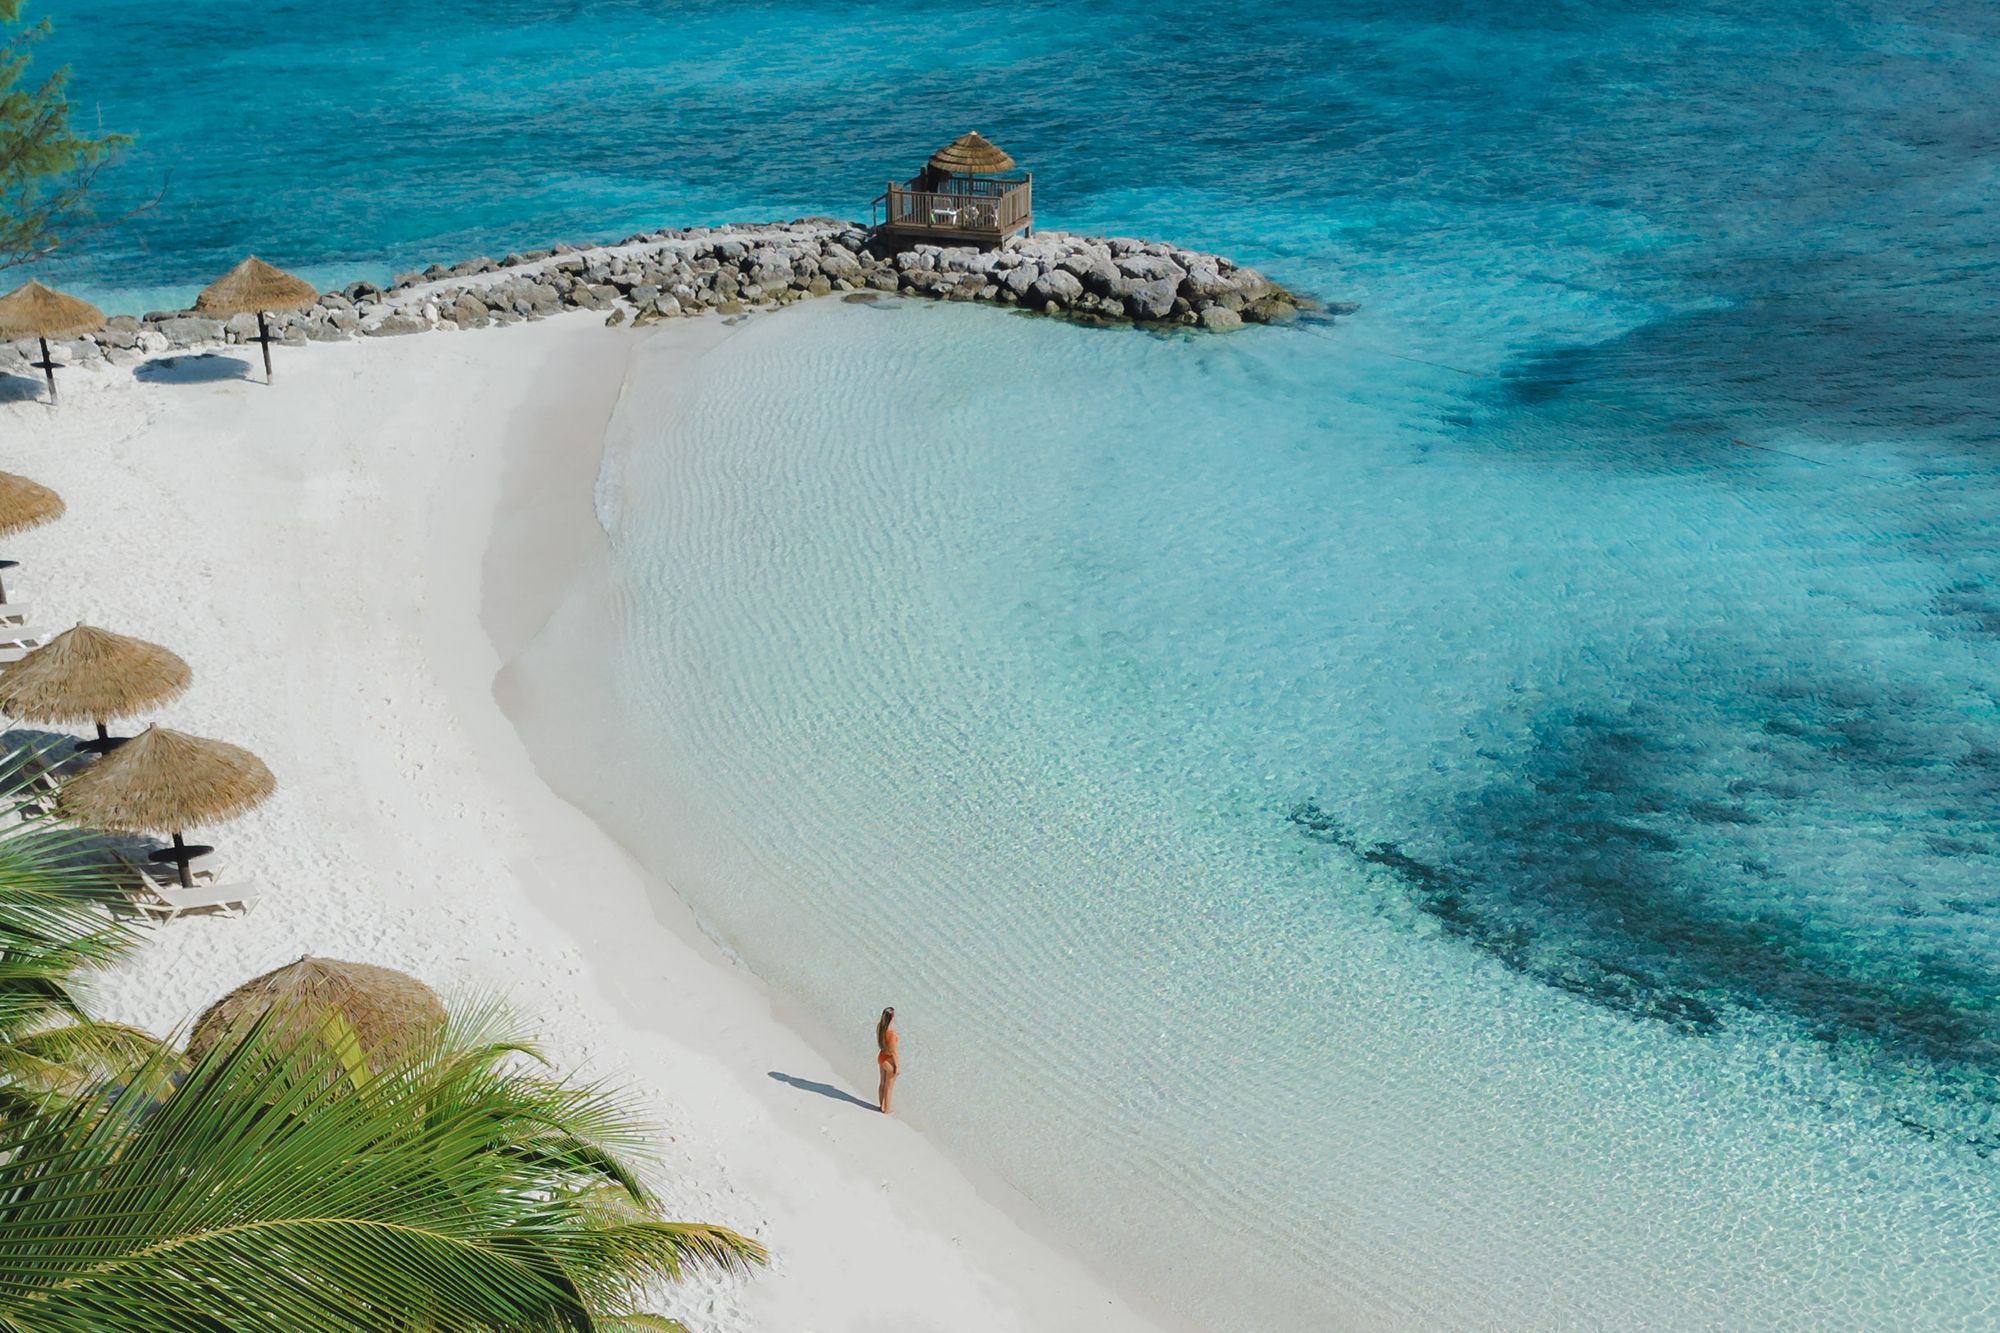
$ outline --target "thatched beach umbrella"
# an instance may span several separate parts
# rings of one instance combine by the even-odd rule
[[[33,364],[45,371],[51,405],[57,400],[55,366],[48,344],[50,338],[68,338],[94,332],[104,327],[106,320],[102,312],[87,302],[50,289],[32,279],[0,299],[0,340],[39,338],[42,360]]]
[[[242,1035],[268,1014],[269,1026],[289,1037],[318,1036],[325,1040],[342,1029],[326,1020],[335,1014],[357,1043],[371,1071],[378,1073],[440,1029],[448,1019],[443,1004],[429,986],[403,973],[379,966],[306,956],[243,984],[210,1007],[196,1022],[188,1042],[188,1056],[198,1059],[215,1046]]]
[[[106,725],[111,720],[137,715],[178,697],[189,685],[192,674],[186,662],[167,649],[145,641],[80,624],[0,669],[0,712],[21,720],[60,725],[92,723],[98,732],[94,748],[108,750],[114,746]]]
[[[964,135],[934,153],[927,162],[932,170],[943,175],[981,175],[998,174],[1013,170],[1016,165],[1014,159],[975,131]]]
[[[255,314],[258,322],[256,341],[261,342],[267,383],[271,381],[272,367],[270,345],[273,340],[267,326],[267,313],[300,310],[313,305],[319,293],[307,282],[251,255],[202,291],[194,303],[195,312],[222,320],[238,314]]]
[[[62,516],[65,511],[64,503],[56,492],[30,479],[9,473],[0,472],[0,537],[9,536],[40,526]],[[15,561],[0,560],[0,571],[14,567]],[[0,605],[6,601],[4,582],[0,582]]]
[[[276,780],[260,759],[240,747],[151,725],[64,784],[56,804],[59,816],[87,827],[123,833],[172,834],[174,851],[186,852],[181,831],[192,825],[222,822],[243,814],[271,796]],[[176,858],[183,887],[192,886],[185,855]]]

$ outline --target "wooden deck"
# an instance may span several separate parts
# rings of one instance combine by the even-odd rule
[[[875,200],[875,225],[879,231],[896,238],[943,244],[996,245],[1033,227],[1031,176],[1015,180],[953,179],[946,190],[928,189],[924,177],[901,184],[890,182],[884,195]]]

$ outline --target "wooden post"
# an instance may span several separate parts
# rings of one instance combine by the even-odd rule
[[[188,889],[193,887],[189,863],[189,859],[184,855],[178,858],[178,871],[181,888]],[[181,833],[177,830],[173,835],[174,846],[177,850],[184,849],[185,845]]]
[[[57,403],[57,386],[54,372],[55,368],[46,336],[39,338],[42,359],[39,365],[44,369],[49,392],[49,401],[52,407]]]
[[[266,372],[267,385],[272,382],[272,364],[270,347],[271,337],[266,324],[266,313],[260,310],[257,315],[258,323],[258,332],[257,339],[262,345],[263,360]]]

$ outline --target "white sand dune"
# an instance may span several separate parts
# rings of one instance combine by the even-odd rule
[[[772,1246],[775,1267],[747,1280],[698,1279],[674,1293],[670,1310],[696,1329],[900,1333],[928,1330],[1122,1330],[1155,1327],[1109,1287],[1035,1236],[1032,1212],[991,1182],[978,1189],[908,1126],[865,1110],[872,1054],[865,1022],[838,1072],[773,1015],[771,997],[682,921],[658,921],[641,871],[590,822],[544,788],[493,694],[495,674],[541,625],[597,536],[589,500],[602,434],[636,338],[673,339],[691,360],[730,331],[714,320],[633,333],[581,313],[518,328],[280,349],[276,385],[244,381],[249,351],[65,374],[60,411],[0,394],[0,466],[55,486],[70,504],[66,519],[6,544],[22,565],[8,591],[35,606],[44,630],[83,621],[167,643],[194,665],[195,687],[159,720],[251,747],[279,774],[278,797],[234,826],[193,832],[268,894],[247,920],[191,919],[157,930],[137,957],[94,989],[101,1014],[169,1033],[238,981],[307,953],[402,967],[449,994],[498,993],[537,1025],[560,1063],[636,1087],[659,1124],[662,1189],[680,1215],[733,1224]]]

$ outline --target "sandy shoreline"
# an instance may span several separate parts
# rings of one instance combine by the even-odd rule
[[[536,1025],[561,1063],[640,1087],[661,1127],[662,1191],[679,1212],[753,1231],[779,1255],[773,1270],[749,1280],[701,1280],[677,1291],[669,1310],[699,1330],[1139,1329],[1152,1327],[1106,1284],[1045,1244],[1017,1203],[993,1202],[910,1128],[840,1098],[854,1087],[780,1019],[763,987],[701,940],[685,910],[662,927],[643,871],[586,817],[549,792],[493,691],[496,677],[604,549],[589,500],[603,437],[635,337],[676,339],[689,367],[731,332],[717,321],[684,322],[634,335],[582,313],[502,331],[281,350],[276,386],[241,382],[235,352],[146,369],[68,373],[60,412],[17,400],[0,406],[7,467],[58,488],[71,505],[64,521],[9,543],[42,629],[83,621],[165,642],[194,665],[196,685],[161,721],[250,746],[279,773],[279,797],[212,838],[232,867],[267,886],[265,904],[245,921],[192,920],[159,930],[135,959],[95,988],[103,1015],[168,1032],[241,979],[307,952],[403,967],[449,993],[501,992]]]

